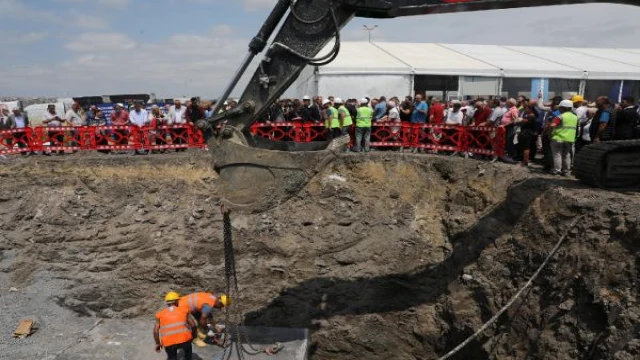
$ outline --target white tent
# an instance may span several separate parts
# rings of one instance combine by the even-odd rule
[[[477,91],[489,91],[496,94],[501,88],[502,79],[564,79],[579,83],[582,90],[587,80],[615,80],[640,81],[640,49],[553,48],[547,47],[419,43],[392,43],[342,42],[340,53],[334,62],[320,68],[308,67],[289,92],[297,96],[320,94],[347,97],[384,94],[405,95],[413,92],[416,76],[441,75],[459,77],[459,95],[471,94]],[[329,44],[320,54],[327,54],[334,44]],[[578,92],[580,88],[565,90]]]

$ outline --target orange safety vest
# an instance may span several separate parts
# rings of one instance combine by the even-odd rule
[[[166,347],[192,341],[192,333],[188,324],[188,320],[189,312],[178,307],[169,307],[159,311],[156,315],[157,320],[158,319],[160,328],[159,329],[160,340],[163,347]]]
[[[212,308],[215,306],[218,300],[213,294],[209,293],[202,292],[200,293],[194,293],[181,297],[177,306],[187,309],[190,313],[201,312],[204,305],[208,305]]]

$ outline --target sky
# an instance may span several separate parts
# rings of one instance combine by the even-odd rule
[[[154,93],[161,97],[201,96],[206,99],[219,96],[247,51],[247,45],[266,18],[276,0],[0,0],[0,46],[3,50],[0,59],[0,96],[54,96],[63,97],[131,93]],[[589,4],[408,17],[388,20],[370,19],[355,19],[342,30],[343,41],[367,41],[367,32],[361,29],[363,25],[379,25],[372,33],[373,41],[463,43],[473,44],[640,48],[640,7],[606,4]],[[242,90],[241,85],[233,94],[238,95]]]

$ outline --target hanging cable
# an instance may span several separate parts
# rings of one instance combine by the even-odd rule
[[[490,326],[497,321],[500,316],[505,312],[514,304],[516,300],[520,298],[527,288],[531,286],[534,281],[561,247],[569,233],[584,216],[584,215],[576,217],[571,223],[564,234],[560,238],[556,245],[536,271],[520,290],[488,321],[478,330],[455,348],[437,360],[447,360],[457,353],[486,330]]]

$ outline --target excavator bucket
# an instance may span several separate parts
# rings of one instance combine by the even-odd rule
[[[309,180],[344,151],[349,141],[349,136],[343,136],[330,142],[299,144],[291,142],[281,142],[263,141],[259,138],[251,138],[255,146],[249,146],[246,136],[231,126],[226,126],[221,135],[209,138],[208,145],[214,160],[214,168],[219,175],[221,196],[226,205],[232,209],[253,212],[260,212],[281,204],[295,195],[307,184]]]

